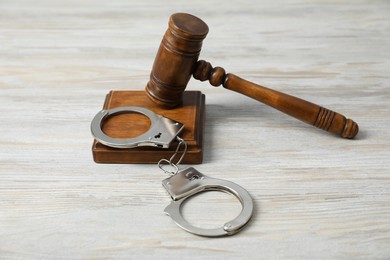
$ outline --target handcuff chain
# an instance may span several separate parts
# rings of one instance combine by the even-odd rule
[[[187,143],[181,138],[177,136],[176,137],[177,141],[179,142],[174,153],[170,158],[169,160],[165,159],[161,159],[158,163],[158,167],[162,170],[164,171],[164,173],[171,175],[171,176],[176,175],[179,170],[178,165],[180,164],[184,157],[187,151]],[[184,145],[184,149],[181,156],[176,163],[173,162],[176,156],[178,155],[179,151],[179,150],[182,145]],[[174,171],[169,171],[163,168],[168,165],[174,169]],[[167,164],[162,164],[165,162]]]

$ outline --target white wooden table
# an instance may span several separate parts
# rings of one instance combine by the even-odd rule
[[[293,0],[271,1],[129,1],[123,0],[97,1],[1,0],[0,5],[0,241],[0,259],[104,259],[109,258],[144,259],[281,259],[386,259],[390,258],[390,6],[390,1],[313,1]],[[361,131],[355,140],[344,140],[311,127],[236,93],[191,80],[188,90],[202,90],[206,95],[207,108],[204,163],[195,167],[207,175],[233,181],[245,187],[254,198],[255,214],[249,226],[236,236],[218,239],[197,237],[181,230],[162,211],[171,200],[160,184],[164,176],[155,165],[120,165],[94,164],[91,154],[92,137],[89,130],[91,118],[100,110],[106,93],[112,90],[142,90],[146,84],[157,49],[167,26],[168,17],[174,12],[189,12],[201,18],[210,26],[210,33],[204,42],[201,58],[249,80],[309,100],[346,115],[359,123]],[[226,194],[210,192],[191,200],[183,211],[190,222],[200,226],[215,227],[235,216],[240,210],[238,202]]]

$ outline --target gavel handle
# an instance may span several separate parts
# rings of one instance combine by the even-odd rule
[[[212,68],[210,63],[203,61],[198,61],[194,74],[195,78],[203,81],[208,79],[213,86],[217,86],[222,84],[224,88],[240,93],[259,101],[304,122],[329,132],[339,135],[344,138],[351,138],[355,137],[359,130],[357,123],[336,112],[327,109],[315,104],[293,96],[267,88],[263,86],[255,84],[230,73],[226,74],[223,68],[219,67]]]

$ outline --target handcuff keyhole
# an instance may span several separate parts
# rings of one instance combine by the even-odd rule
[[[191,176],[189,180],[191,181],[195,180],[200,179],[200,176],[195,174],[196,175]]]
[[[159,133],[153,137],[156,139],[157,139],[161,137],[162,133],[161,132]]]

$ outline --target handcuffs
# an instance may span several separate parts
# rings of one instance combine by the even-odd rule
[[[145,108],[129,106],[106,110],[102,110],[96,114],[91,123],[91,130],[92,134],[96,140],[105,145],[116,148],[131,148],[143,146],[152,146],[160,148],[168,148],[174,139],[178,140],[179,144],[174,154],[169,160],[165,159],[161,159],[158,164],[159,168],[172,176],[162,181],[163,186],[168,192],[172,199],[171,203],[165,208],[164,212],[171,217],[174,222],[180,227],[186,231],[200,236],[213,237],[217,237],[235,234],[244,228],[251,218],[254,208],[252,199],[248,192],[240,186],[230,181],[208,177],[191,167],[181,170],[177,167],[185,155],[187,148],[185,141],[178,136],[184,128],[184,124],[157,114]],[[242,210],[238,216],[232,220],[224,224],[221,228],[207,229],[196,227],[187,222],[182,215],[181,211],[181,207],[184,201],[190,197],[205,191],[221,191],[229,193],[235,196],[240,202],[242,206]],[[110,116],[130,112],[142,114],[149,118],[151,125],[149,129],[142,135],[132,138],[113,138],[106,135],[102,130],[104,120]],[[177,162],[173,164],[173,160],[178,153],[181,143],[185,147],[183,153]],[[168,171],[164,169],[164,165],[171,166],[175,171]]]
[[[105,145],[116,148],[132,148],[140,146],[152,146],[162,148],[168,148],[170,144],[184,128],[184,124],[156,114],[146,108],[131,106],[127,106],[106,110],[102,110],[96,114],[91,123],[91,130],[92,134],[96,140]],[[133,138],[113,138],[108,136],[102,131],[102,127],[104,120],[111,116],[128,112],[133,112],[142,114],[149,118],[151,125],[148,131],[141,135]]]

